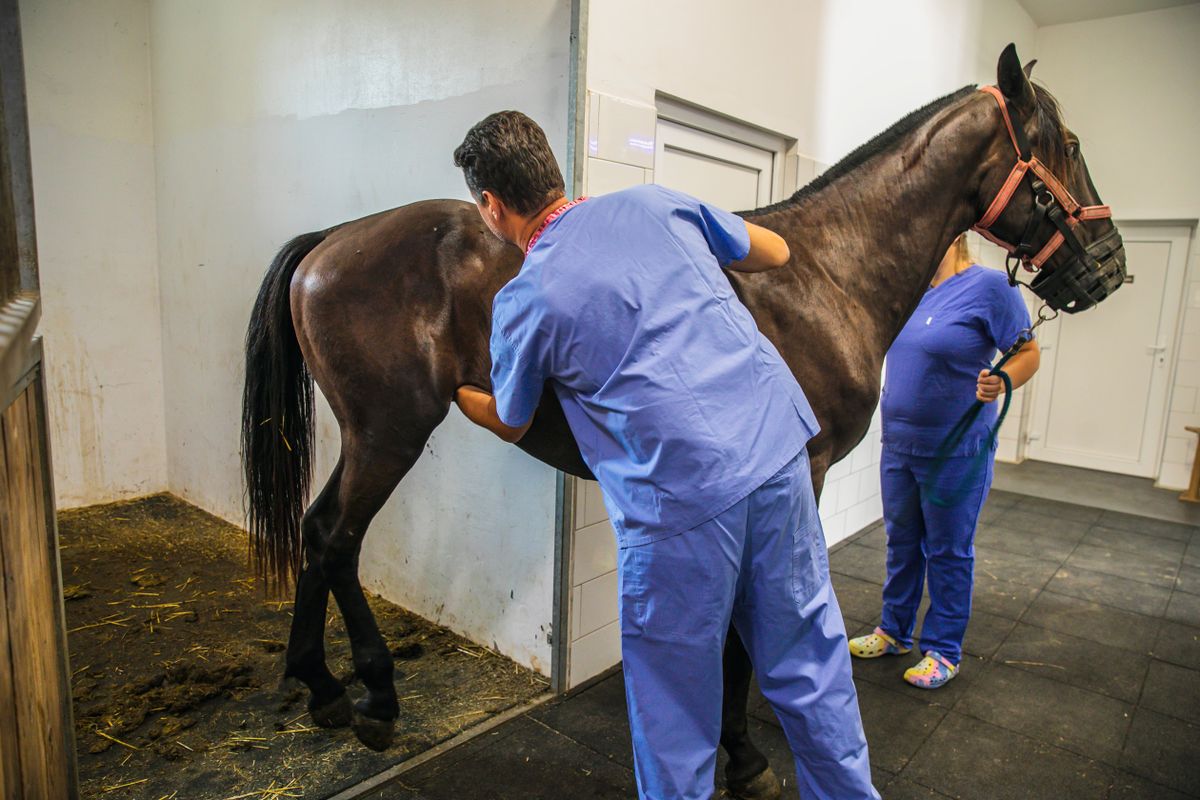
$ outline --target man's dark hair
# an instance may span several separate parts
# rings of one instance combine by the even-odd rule
[[[454,150],[454,164],[463,170],[466,182],[473,196],[478,200],[484,190],[490,191],[521,215],[532,215],[564,193],[564,182],[544,132],[532,119],[518,111],[501,111],[488,116],[469,130],[462,144]]]

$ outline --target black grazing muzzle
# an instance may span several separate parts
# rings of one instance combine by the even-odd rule
[[[1052,270],[1042,269],[1028,286],[1053,309],[1074,313],[1090,308],[1108,297],[1126,281],[1125,250],[1119,231],[1114,227],[1084,249],[1073,235],[1065,240],[1072,252],[1064,262],[1053,266]]]
[[[973,230],[1008,251],[1007,268],[1011,284],[1017,285],[1017,266],[1038,274],[1028,286],[1053,310],[1074,313],[1090,308],[1109,296],[1125,282],[1125,255],[1123,243],[1115,226],[1085,247],[1075,233],[1088,221],[1111,219],[1111,209],[1105,205],[1084,206],[1077,202],[1066,187],[1032,152],[1022,126],[1013,124],[1007,99],[995,86],[981,88],[996,100],[1018,160],[980,220],[973,226]],[[1033,205],[1018,244],[1008,243],[990,230],[1022,185],[1029,186],[1033,195]],[[1052,223],[1055,232],[1040,246],[1033,244],[1033,236],[1046,228],[1045,221]],[[1047,269],[1042,268],[1066,244],[1068,252]]]

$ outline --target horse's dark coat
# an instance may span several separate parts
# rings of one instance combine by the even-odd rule
[[[356,580],[359,549],[371,519],[417,459],[429,435],[445,416],[459,384],[489,385],[489,340],[491,298],[519,269],[523,254],[489,234],[470,203],[440,200],[417,203],[293,240],[273,262],[256,303],[247,340],[247,376],[243,428],[252,538],[263,565],[281,578],[298,569],[295,615],[287,656],[287,673],[307,683],[315,720],[340,725],[351,717],[343,687],[324,665],[323,634],[327,596],[331,590],[343,614],[354,650],[356,672],[368,691],[353,713],[356,732],[371,747],[385,747],[398,712],[390,656]],[[862,440],[878,400],[883,356],[916,304],[951,241],[977,220],[1012,166],[1011,147],[993,99],[965,88],[910,115],[788,200],[744,215],[782,235],[792,251],[788,265],[767,274],[728,274],[737,292],[805,389],[823,429],[808,445],[817,495],[828,468]],[[1047,163],[1066,163],[1056,105],[1042,89],[1035,93],[1010,46],[1000,58],[998,81]],[[724,745],[731,755],[727,776],[735,786],[765,770],[766,762],[746,737],[745,704],[751,669],[734,634],[727,649]],[[306,491],[312,431],[310,377],[323,389],[341,428],[341,456],[328,482],[297,525]],[[570,474],[589,477],[553,392],[548,392],[520,448]],[[1081,157],[1061,173],[1080,202],[1099,202]],[[1030,201],[1024,195],[1007,210],[995,230],[1011,235],[1020,229]],[[1086,242],[1112,229],[1108,220],[1083,225]]]

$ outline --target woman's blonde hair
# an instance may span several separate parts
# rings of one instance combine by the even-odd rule
[[[959,265],[969,265],[972,261],[967,235],[968,234],[964,232],[957,237],[951,245],[948,252],[953,255],[955,262]]]

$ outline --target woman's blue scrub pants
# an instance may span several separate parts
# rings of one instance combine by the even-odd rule
[[[934,472],[936,458],[896,453],[885,448],[881,460],[882,498],[887,536],[887,574],[883,594],[882,629],[905,647],[911,647],[918,608],[922,598],[924,584],[927,580],[930,604],[924,618],[919,645],[921,652],[935,650],[953,664],[960,663],[962,643],[969,619],[973,586],[974,536],[978,517],[992,481],[993,459],[989,453],[984,469],[974,468],[976,456],[949,457],[934,486],[927,485]],[[932,501],[930,489],[940,498],[953,498],[946,508]]]
[[[843,620],[829,578],[826,548],[813,494],[807,453],[803,452],[772,478],[725,512],[687,532],[644,545],[622,548],[619,557],[623,663],[639,797],[655,800],[707,800],[713,795],[715,762],[722,720],[722,651],[731,618],[750,655],[763,692],[777,714],[794,755],[803,798],[879,798],[871,783],[868,751],[859,712]]]

